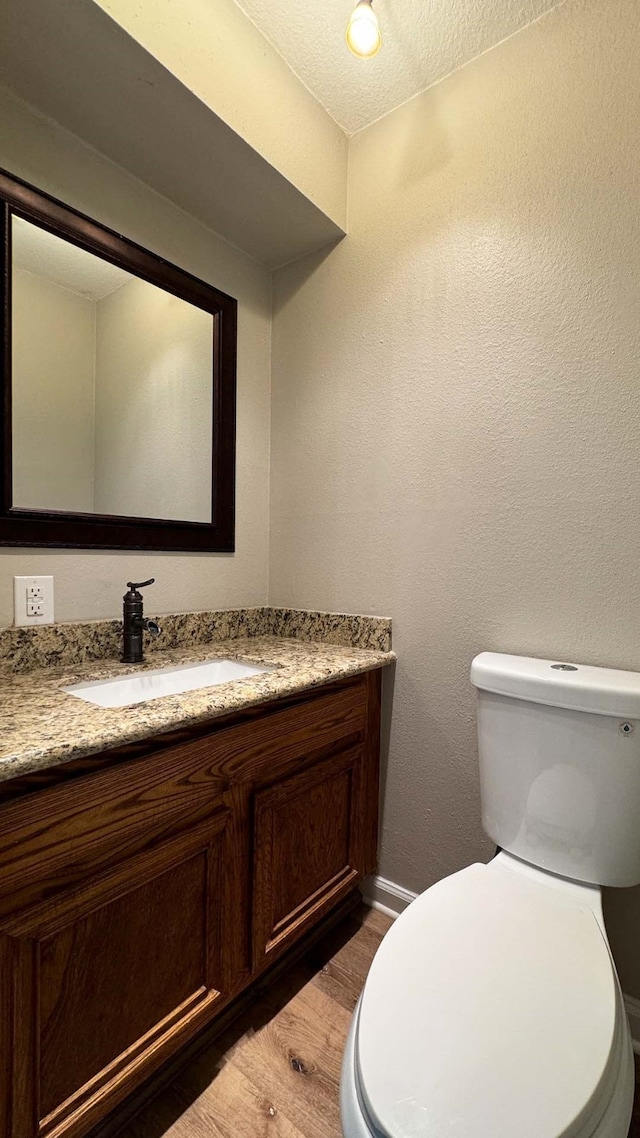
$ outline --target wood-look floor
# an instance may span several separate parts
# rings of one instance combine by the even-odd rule
[[[636,1081],[636,1090],[634,1108],[628,1138],[640,1138],[640,1057],[636,1056],[635,1059]]]
[[[338,1087],[342,1054],[352,1013],[376,949],[392,921],[380,914],[363,907],[333,931],[238,1019],[224,1034],[120,1133],[119,1138],[342,1138],[338,1109]],[[629,1138],[640,1138],[640,1063],[636,1060],[637,1095]]]
[[[187,1067],[178,1078],[119,1133],[119,1138],[341,1138],[338,1104],[338,1089],[342,1055],[352,1013],[377,947],[391,922],[388,918],[363,906],[338,926],[256,1002],[205,1052]]]

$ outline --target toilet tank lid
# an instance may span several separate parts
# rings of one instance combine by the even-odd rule
[[[573,710],[640,720],[640,673],[572,663],[560,660],[532,658],[484,651],[476,656],[471,665],[471,681],[478,689],[531,702]]]

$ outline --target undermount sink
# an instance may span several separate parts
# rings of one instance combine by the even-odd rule
[[[63,688],[64,692],[103,708],[115,708],[144,702],[165,696],[222,684],[274,670],[271,666],[244,663],[236,660],[224,659],[215,659],[198,663],[180,665],[148,670],[111,679],[83,682]]]

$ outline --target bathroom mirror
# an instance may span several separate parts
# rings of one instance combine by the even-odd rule
[[[2,275],[4,327],[2,431],[3,485],[0,541],[14,545],[233,551],[234,509],[236,300],[10,176],[0,172],[0,195],[3,200],[3,256]]]

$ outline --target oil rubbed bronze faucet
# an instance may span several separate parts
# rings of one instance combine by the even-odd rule
[[[143,662],[143,631],[147,631],[154,637],[159,635],[161,630],[157,623],[144,617],[143,612],[143,598],[138,589],[154,584],[153,578],[141,583],[127,582],[128,591],[123,598],[123,650],[122,661],[128,663]]]

